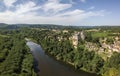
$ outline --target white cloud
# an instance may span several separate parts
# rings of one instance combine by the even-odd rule
[[[72,4],[77,4],[72,0],[70,0],[68,1]]]
[[[42,7],[45,12],[48,12],[57,13],[64,10],[69,8],[72,7],[72,4],[66,4],[60,3],[60,0],[48,0]]]
[[[91,12],[87,12],[79,10],[73,10],[75,11],[70,11],[65,13],[56,15],[51,17],[47,16],[49,17],[39,16],[38,17],[34,11],[34,13],[20,14],[16,14],[12,12],[8,11],[6,11],[6,12],[1,14],[0,12],[0,21],[4,22],[7,23],[5,22],[10,23],[34,23],[35,24],[44,23],[59,24],[76,24],[74,23],[79,22],[84,19],[95,16],[103,16],[103,13],[101,11]],[[67,15],[69,16],[64,16]]]
[[[86,11],[77,9],[76,10],[70,11],[56,15],[56,16],[63,17],[74,16],[84,13]]]
[[[87,1],[85,0],[79,0],[84,3]]]
[[[18,14],[23,13],[27,13],[28,12],[37,10],[41,8],[41,6],[36,6],[36,4],[34,2],[30,1],[29,2],[22,4],[16,6],[16,10],[17,9],[15,13],[20,13]]]
[[[14,3],[18,0],[3,0],[4,3],[6,7],[10,7],[13,6],[13,2]]]
[[[92,10],[96,8],[93,6],[92,6],[88,8],[88,10]]]
[[[77,9],[70,10],[66,11],[66,9],[68,9],[72,7],[72,4],[68,4],[60,3],[60,1],[58,0],[50,0],[46,2],[42,5],[39,5],[39,6],[35,3],[31,1],[27,2],[23,4],[18,4],[15,6],[14,6],[16,10],[15,11],[7,10],[4,12],[0,12],[0,22],[5,23],[32,23],[36,24],[43,23],[61,24],[76,24],[74,23],[79,22],[84,19],[95,16],[104,16],[104,12],[105,12],[104,10],[96,11],[88,11]],[[52,9],[52,13],[49,14],[56,13],[56,14],[51,15],[53,16],[47,15],[49,16],[43,16],[46,14],[48,14],[46,13],[51,11]],[[42,15],[40,15],[37,11],[41,12],[38,10],[42,10],[45,11],[43,15]],[[61,13],[59,12],[64,11]]]

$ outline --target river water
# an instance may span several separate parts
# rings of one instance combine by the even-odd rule
[[[37,44],[33,42],[29,41],[28,40],[27,44],[30,49],[32,54],[34,58],[34,66],[35,70],[38,74],[40,76],[96,76],[98,75],[88,73],[83,71],[81,71],[77,72],[72,69],[71,68],[67,66],[62,64],[54,59],[45,54],[40,45]]]

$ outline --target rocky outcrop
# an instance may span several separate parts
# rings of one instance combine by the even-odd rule
[[[85,36],[83,31],[79,32],[75,32],[72,36],[73,37],[68,38],[71,40],[74,47],[75,48],[77,48],[78,43],[80,39],[83,40],[85,39]]]

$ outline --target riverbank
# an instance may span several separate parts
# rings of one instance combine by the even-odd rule
[[[72,63],[63,61],[54,56],[47,52],[44,53],[46,54],[50,57],[58,62],[63,65],[64,65],[70,69],[78,73],[82,72],[80,71],[85,72],[91,74],[94,76],[94,75],[97,76],[102,76],[99,74],[93,73],[88,71],[84,68],[81,68],[79,71],[76,67],[75,69],[75,65]]]
[[[81,76],[79,75],[83,76],[87,76],[85,75],[90,76],[98,76],[94,74],[93,74],[83,71],[79,71],[74,69],[73,66],[72,66],[68,64],[63,62],[64,61],[56,60],[57,59],[48,53],[45,53],[40,46],[32,42],[29,42],[29,47],[31,48],[32,52],[32,53],[34,57],[37,61],[38,65],[36,65],[39,69],[41,71],[38,72],[40,76],[48,76],[46,73],[50,73],[49,76],[56,76],[56,75],[59,76]]]
[[[44,51],[46,56],[44,56],[42,55],[43,57],[42,58],[44,58],[44,57],[49,56],[47,58],[49,57],[50,58],[50,60],[52,59],[53,62],[57,63],[58,66],[55,66],[58,67],[60,65],[60,66],[62,65],[65,66],[65,68],[67,68],[68,70],[71,70],[73,72],[78,74],[77,76],[81,75],[81,76],[86,76],[86,75],[81,75],[81,73],[83,74],[84,73],[90,76],[100,76],[93,73],[90,73],[82,70],[77,70],[77,69],[76,70],[74,66],[68,63],[65,62],[56,58],[56,57],[45,51]],[[39,60],[37,61],[38,63],[39,64]],[[55,67],[54,65],[52,65],[53,67]],[[39,69],[42,70],[41,67]],[[35,51],[32,51],[32,53]],[[56,69],[59,69],[59,68],[56,68]],[[33,47],[34,45],[32,45]],[[40,54],[41,52],[39,52]],[[40,60],[41,58],[39,58]],[[48,62],[49,60],[48,61],[45,61]],[[44,64],[46,64],[45,62]],[[40,49],[41,50],[41,48]],[[36,60],[38,59],[38,58]],[[60,64],[58,65],[58,64]],[[72,75],[72,76],[74,76]],[[43,50],[42,50],[43,51]],[[34,55],[33,55],[34,56]],[[42,64],[41,64],[42,65]],[[38,65],[37,65],[38,66]],[[40,65],[39,65],[40,66]],[[46,65],[45,65],[46,66]],[[48,66],[48,65],[47,65]],[[51,65],[50,66],[51,66]],[[43,66],[42,66],[43,67]],[[46,67],[47,68],[47,67]],[[54,72],[53,72],[54,73]],[[76,75],[75,76],[76,76]]]

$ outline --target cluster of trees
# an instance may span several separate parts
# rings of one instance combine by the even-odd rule
[[[106,61],[102,70],[103,76],[120,76],[120,53],[118,53],[114,52],[112,56]]]
[[[10,30],[13,32],[9,32],[10,35],[5,37],[0,36],[0,76],[37,76],[35,72],[34,73],[33,64],[33,58],[28,47],[26,45],[25,41],[22,36],[18,33],[16,32],[18,31],[14,31]],[[6,31],[1,31],[3,32],[0,32],[2,34],[7,33]]]
[[[27,37],[28,37],[34,40],[41,45],[44,50],[47,54],[51,55],[58,60],[62,61],[71,65],[76,69],[78,70],[82,70],[80,69],[90,72],[100,74],[104,76],[119,76],[120,74],[119,75],[120,67],[120,63],[119,59],[120,55],[119,53],[112,54],[114,55],[106,61],[102,59],[99,55],[94,52],[96,51],[88,51],[86,47],[85,49],[84,42],[85,41],[80,41],[78,45],[78,48],[76,49],[74,49],[73,44],[72,46],[70,39],[69,41],[69,37],[70,37],[73,30],[72,31],[67,33],[59,32],[59,33],[51,31],[52,30],[43,30],[29,29],[29,31],[26,31],[25,29],[21,31],[23,32],[21,33],[25,33],[24,36]],[[96,43],[100,42],[99,41],[100,36],[98,37],[92,37],[91,33],[89,32],[88,32],[85,40],[88,41]],[[60,40],[57,38],[59,37],[63,38]],[[112,75],[111,73],[112,70]]]

